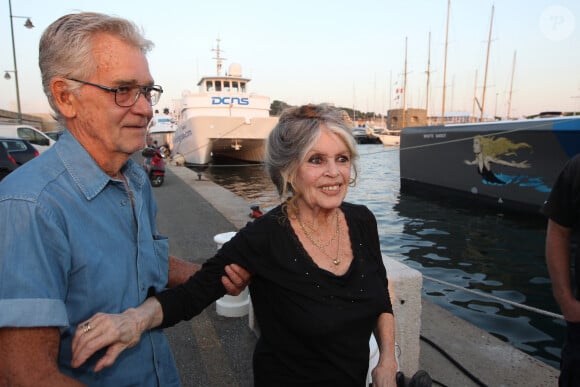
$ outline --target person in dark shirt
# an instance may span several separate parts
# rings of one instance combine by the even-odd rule
[[[200,271],[181,286],[159,293],[137,308],[118,315],[99,314],[88,320],[96,327],[88,333],[77,333],[74,339],[73,366],[79,366],[98,349],[110,345],[98,366],[110,366],[121,351],[136,344],[142,333],[154,327],[167,327],[194,316],[226,292],[220,280],[226,264],[235,263],[247,269],[252,275],[250,291],[257,322],[261,333],[255,348],[253,359],[255,386],[363,386],[366,382],[369,360],[369,340],[373,331],[379,345],[380,356],[377,366],[372,370],[373,386],[395,386],[397,367],[394,351],[394,319],[388,290],[387,277],[381,254],[376,219],[367,207],[344,202],[348,187],[356,181],[356,143],[340,110],[323,104],[303,106],[286,110],[268,138],[265,163],[271,178],[280,193],[283,203],[247,225],[206,262]]]
[[[549,273],[552,281],[553,293],[567,323],[567,333],[561,356],[561,372],[559,380],[559,386],[580,386],[580,288],[579,284],[580,276],[580,269],[576,249],[580,232],[580,155],[577,155],[566,164],[556,181],[547,201],[541,211],[549,218],[546,239],[546,256]],[[575,267],[574,275],[571,277],[571,267]]]

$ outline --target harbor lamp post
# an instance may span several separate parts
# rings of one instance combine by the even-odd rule
[[[22,124],[22,116],[20,100],[19,89],[18,73],[17,68],[17,62],[15,44],[13,25],[13,18],[21,18],[26,19],[24,26],[29,29],[34,27],[29,17],[23,16],[16,16],[12,14],[11,1],[12,0],[8,0],[9,7],[9,11],[11,34],[12,41],[13,61],[14,67],[13,71],[5,71],[4,79],[11,79],[10,72],[14,73],[15,82],[16,90],[17,106],[18,114],[18,122]]]

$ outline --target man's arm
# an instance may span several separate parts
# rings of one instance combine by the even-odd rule
[[[169,258],[169,262],[168,283],[166,287],[171,288],[185,282],[202,267],[200,264],[192,263],[170,255]]]
[[[251,278],[250,273],[240,266],[235,264],[225,266],[226,276],[222,276],[222,282],[228,294],[234,296],[239,295],[245,288],[248,284]],[[201,268],[201,265],[189,262],[170,255],[169,258],[169,265],[168,282],[167,287],[174,287],[186,281]]]
[[[83,386],[83,384],[60,372],[57,364],[60,336],[58,328],[48,327],[40,328],[0,328],[0,386]]]
[[[550,276],[552,282],[553,294],[560,307],[562,313],[567,321],[576,322],[580,321],[580,302],[575,299],[571,283],[570,262],[570,239],[572,230],[557,223],[550,219],[548,223],[546,239],[546,257],[547,265]]]

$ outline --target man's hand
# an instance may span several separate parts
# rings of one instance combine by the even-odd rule
[[[75,368],[79,367],[96,352],[103,348],[107,348],[106,352],[95,365],[94,372],[98,372],[104,368],[112,365],[116,360],[121,352],[138,344],[143,332],[159,326],[163,319],[162,308],[156,298],[150,297],[143,304],[136,308],[131,308],[120,314],[112,314],[98,313],[78,325],[72,344],[72,357],[71,366]]]
[[[250,282],[251,278],[251,274],[239,265],[235,264],[231,264],[226,266],[225,267],[226,276],[222,276],[222,283],[226,289],[227,293],[232,296],[236,296],[240,294]]]

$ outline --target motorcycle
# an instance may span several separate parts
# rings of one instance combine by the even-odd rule
[[[142,165],[143,168],[149,177],[152,187],[158,187],[162,185],[164,181],[165,173],[165,165],[164,156],[159,149],[151,147],[147,147],[142,151],[142,155],[144,158]]]

